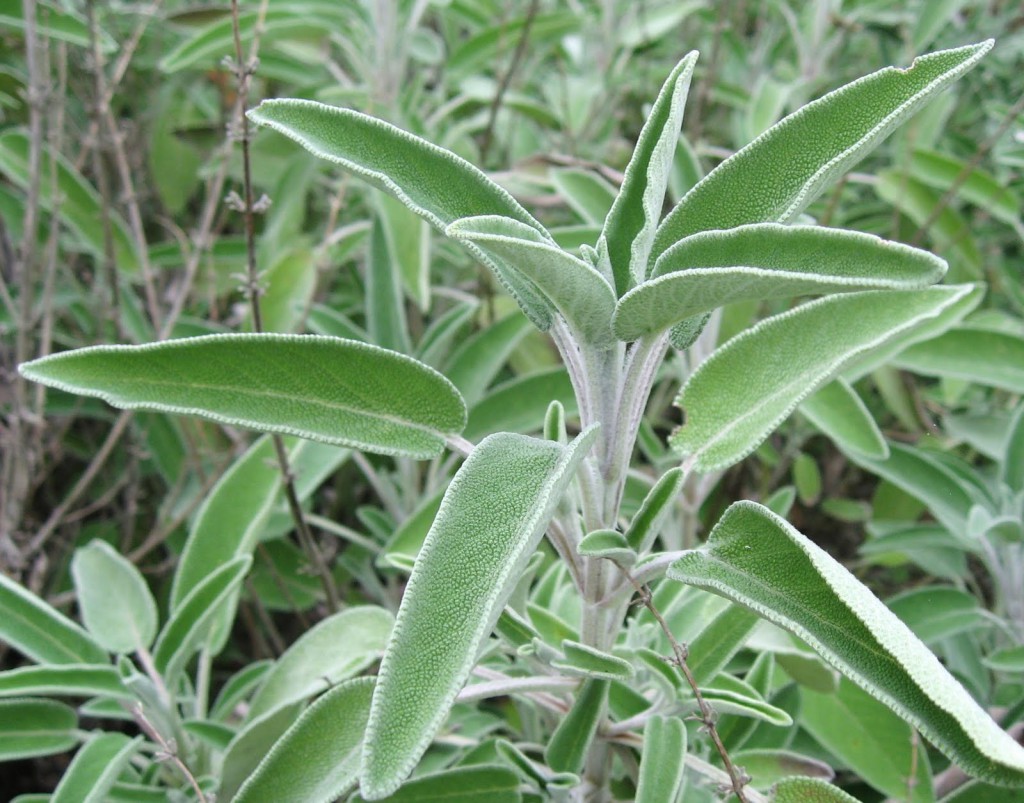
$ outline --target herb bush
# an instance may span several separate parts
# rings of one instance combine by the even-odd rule
[[[136,538],[131,514],[82,526],[47,599],[26,563],[72,524],[67,496],[26,536],[12,525],[25,512],[6,502],[0,636],[29,662],[0,672],[0,757],[10,761],[76,751],[50,799],[333,800],[1012,800],[1024,782],[1024,751],[1014,737],[1024,713],[1022,539],[1020,328],[1014,307],[983,301],[984,261],[966,216],[976,207],[995,242],[1020,235],[1014,191],[973,162],[903,133],[873,176],[850,172],[900,127],[952,117],[947,91],[991,55],[992,42],[940,49],[838,86],[759,80],[733,123],[738,148],[707,173],[694,146],[714,125],[714,77],[733,92],[743,50],[727,19],[670,4],[614,30],[614,16],[530,7],[521,20],[488,27],[484,3],[340,6],[307,2],[254,5],[201,25],[171,50],[142,46],[170,82],[149,135],[150,170],[166,211],[188,214],[200,147],[165,122],[209,119],[209,93],[174,97],[175,77],[224,54],[230,140],[210,161],[195,248],[183,250],[185,290],[154,272],[177,259],[174,249],[151,244],[133,193],[118,212],[107,170],[132,191],[130,160],[105,87],[116,46],[96,18],[30,2],[6,24],[25,34],[28,89],[39,88],[39,44],[88,50],[99,101],[84,117],[109,144],[87,171],[41,135],[44,107],[27,94],[27,126],[0,132],[5,216],[25,244],[7,310],[18,368],[8,437],[31,451],[5,474],[6,499],[30,506],[45,431],[25,414],[32,409],[93,420],[70,431],[70,450],[102,474],[108,496],[135,500],[160,487],[151,534]],[[600,163],[611,152],[599,88],[628,102],[627,60],[648,49],[664,62],[687,15],[715,43],[705,72],[695,51],[670,67],[620,174]],[[863,561],[944,580],[903,590],[887,601],[785,518],[861,521],[870,511]],[[34,291],[53,294],[53,255],[66,250],[93,262],[51,342],[28,333]],[[309,51],[327,27],[364,104],[434,135],[425,137],[343,105]],[[803,75],[816,76],[826,55],[854,46],[812,10],[790,21]],[[471,162],[540,152],[553,131],[580,155],[548,159],[546,184],[528,170],[494,179]],[[948,450],[886,438],[878,420],[919,431],[922,405],[945,407]],[[266,99],[242,116],[259,81],[307,86],[320,99]],[[210,239],[219,196],[228,181],[239,232]],[[160,546],[172,557],[168,581],[146,581],[147,555]],[[571,216],[528,211],[537,188],[556,193]],[[343,171],[327,209],[317,188],[319,161]],[[123,410],[89,464],[96,422],[110,419],[95,397]],[[984,151],[999,147],[1017,112],[1001,107]],[[546,49],[577,69],[545,88]],[[869,474],[882,479],[870,507],[846,490]],[[137,452],[112,459],[128,478],[102,466],[125,431]],[[1020,296],[1002,260],[989,272],[1016,305]],[[462,92],[431,110],[424,98],[447,80]],[[906,35],[921,50],[941,32],[921,21]],[[356,257],[365,271],[324,282],[321,274]],[[473,73],[499,54],[509,65],[493,82]],[[509,88],[516,69],[544,102]],[[287,46],[257,66],[255,51],[281,39]],[[306,227],[322,214],[330,221],[318,246]],[[940,382],[901,386],[898,369]],[[736,493],[744,465],[764,476]],[[247,655],[240,626],[268,657]],[[949,261],[914,245],[926,234]],[[224,307],[241,275],[243,305]],[[58,609],[73,598],[81,625]],[[506,129],[512,112],[536,125]],[[764,17],[764,48],[779,31]],[[419,67],[435,74],[402,87]]]

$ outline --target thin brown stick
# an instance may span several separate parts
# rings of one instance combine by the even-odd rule
[[[638,583],[623,565],[618,566],[633,585],[639,597],[639,603],[646,607],[667,637],[673,653],[670,663],[679,670],[692,690],[700,712],[700,721],[711,739],[722,761],[731,783],[731,789],[741,803],[749,803],[744,787],[751,780],[743,770],[734,764],[717,730],[716,723],[717,715],[704,698],[699,686],[687,662],[688,648],[676,640],[662,615],[653,602],[652,592],[648,586]]]
[[[952,201],[956,194],[977,167],[1007,130],[1012,126],[1016,119],[1024,110],[1024,94],[1015,102],[999,126],[978,148],[972,157],[965,165],[925,220],[918,228],[910,244],[916,246],[921,243],[927,231],[938,219]]]
[[[174,743],[165,739],[153,724],[148,720],[142,707],[139,703],[134,703],[129,707],[129,711],[140,728],[160,748],[160,752],[156,755],[157,760],[167,760],[174,764],[191,785],[200,803],[209,803],[194,775],[178,754]]]
[[[492,144],[496,118],[508,88],[525,52],[532,26],[539,9],[539,0],[531,0],[519,39],[508,68],[503,75],[490,107],[486,126],[481,137],[480,156],[482,164],[486,162],[486,158]]]
[[[246,242],[246,292],[250,304],[254,332],[263,332],[263,326],[259,300],[260,291],[256,257],[255,232],[255,215],[257,211],[253,196],[250,151],[250,133],[248,119],[245,114],[251,78],[257,63],[253,53],[245,61],[240,34],[238,0],[232,0],[232,17],[235,52],[235,67],[238,87],[237,116],[238,133],[242,152],[243,176],[243,196],[242,205]],[[283,482],[283,490],[303,549],[320,579],[331,612],[339,611],[341,604],[333,576],[308,526],[299,501],[283,438],[273,433],[272,439]],[[267,0],[260,7],[260,21],[266,12]],[[259,23],[254,36],[258,37]],[[254,41],[252,52],[257,48]]]

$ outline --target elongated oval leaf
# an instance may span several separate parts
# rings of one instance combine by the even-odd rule
[[[66,770],[52,797],[50,803],[102,803],[110,799],[109,792],[141,743],[142,737],[131,738],[121,733],[100,733],[92,738],[81,747]]]
[[[460,432],[465,424],[465,407],[457,391],[442,375],[409,357],[366,344],[326,337],[265,334],[222,334],[136,346],[98,346],[45,357],[19,366],[25,377],[71,392],[100,397],[117,407],[193,414],[220,422],[281,433],[388,454],[427,458],[441,453],[448,435]]]
[[[686,411],[687,421],[671,438],[672,445],[684,456],[693,456],[697,470],[706,471],[724,467],[746,456],[804,399],[856,356],[936,316],[972,289],[968,286],[906,291],[876,291],[823,298],[767,320],[728,342],[701,365],[685,385],[676,403]]]
[[[4,574],[0,571],[0,638],[30,659],[45,664],[104,664],[108,662],[109,655],[85,630]]]
[[[50,149],[44,148],[40,172],[46,179],[39,183],[39,199],[41,207],[59,215],[61,219],[77,236],[84,249],[97,256],[103,256],[106,250],[104,231],[101,222],[103,218],[103,203],[98,192],[68,161],[58,154],[55,159]],[[27,189],[31,182],[29,135],[22,131],[7,131],[0,138],[0,172],[21,188]],[[136,273],[139,268],[139,258],[127,225],[117,213],[110,210],[112,244],[118,269],[128,273]],[[48,177],[55,172],[58,197],[53,197],[51,182]]]
[[[853,82],[809,104],[784,119],[713,170],[684,197],[659,228],[652,253],[655,259],[674,243],[694,233],[760,222],[785,222],[796,216],[825,188],[867,154],[877,144],[932,97],[976,64],[994,43],[986,42],[918,57],[908,69],[887,68]]]
[[[334,687],[309,707],[275,744],[234,798],[235,803],[262,803],[269,800],[278,803],[326,803],[339,797],[355,786],[359,767],[359,749],[368,717],[374,682],[374,678],[356,678]]]
[[[694,50],[680,61],[667,78],[644,125],[625,173],[622,186],[605,221],[601,236],[606,243],[616,295],[621,296],[645,277],[647,261],[661,215],[666,188],[679,139],[685,104],[698,54]]]
[[[662,524],[682,490],[686,475],[680,467],[670,469],[660,476],[644,499],[626,531],[626,541],[639,555],[643,555],[653,544]]]
[[[568,772],[579,774],[583,769],[590,746],[601,720],[605,716],[610,684],[608,679],[591,678],[585,681],[578,690],[572,706],[551,736],[543,754],[549,767],[557,772]]]
[[[200,507],[179,560],[172,584],[170,598],[171,612],[175,611],[194,588],[214,571],[239,555],[251,552],[261,528],[268,518],[281,485],[281,472],[275,461],[274,443],[269,436],[256,441],[220,478]]]
[[[756,224],[723,231],[703,232],[678,242],[657,260],[652,279],[629,291],[619,302],[614,321],[616,335],[625,341],[661,331],[694,316],[732,302],[871,289],[909,289],[923,287],[938,281],[947,269],[944,261],[927,252],[863,233],[809,226],[784,226],[777,224]]]
[[[531,329],[528,322],[517,314],[510,314],[464,340],[451,356],[443,371],[460,392],[470,408],[477,404],[505,365],[512,353]]]
[[[635,803],[663,803],[676,800],[683,783],[687,742],[685,725],[679,717],[652,716],[644,726],[644,738]]]
[[[449,236],[477,244],[484,252],[496,255],[513,269],[525,275],[551,302],[582,340],[601,348],[609,347],[614,341],[610,325],[615,306],[615,295],[607,280],[589,264],[539,237],[534,229],[515,220],[494,216],[478,216],[456,221],[445,230]]]
[[[60,665],[26,666],[0,673],[0,697],[33,696],[75,696],[80,697],[99,696],[130,699],[131,695],[122,683],[117,671],[112,665],[66,664]]]
[[[417,559],[398,614],[395,629],[381,665],[362,757],[361,792],[368,799],[379,799],[393,792],[410,773],[447,715],[448,709],[469,675],[481,643],[492,630],[524,566],[537,545],[578,464],[592,444],[597,431],[591,427],[568,446],[506,433],[491,435],[476,446],[451,483]]]
[[[512,218],[535,229],[547,240],[551,236],[509,193],[490,180],[484,173],[457,155],[380,120],[351,110],[331,107],[308,100],[277,99],[264,101],[247,115],[255,122],[266,125],[291,138],[317,156],[340,165],[375,186],[393,195],[441,230],[458,219],[478,215],[496,215]],[[496,272],[533,322],[544,331],[551,325],[551,315],[546,303],[529,283],[520,280],[515,273],[471,246],[471,250]]]
[[[800,412],[817,428],[826,434],[844,451],[854,451],[875,459],[884,460],[889,456],[888,445],[877,424],[859,395],[844,379],[840,378],[826,385],[801,403]]]
[[[77,729],[77,715],[74,709],[62,703],[49,700],[14,699],[0,701],[0,761],[9,761],[64,752],[74,747],[79,741],[79,733]]]
[[[775,803],[860,803],[858,800],[837,787],[826,781],[819,779],[793,777],[781,780],[773,788],[773,794],[771,800]]]
[[[329,687],[347,680],[377,660],[384,651],[395,619],[387,610],[373,606],[357,606],[345,610],[324,619],[298,639],[277,661],[268,673],[250,705],[247,718],[251,720],[283,705],[297,702]]]
[[[968,380],[989,386],[1003,388],[1016,393],[1024,393],[1024,337],[1010,333],[964,327],[952,330],[930,340],[913,345],[896,357],[895,361],[898,366],[928,376],[944,376]]]
[[[924,754],[926,747],[913,739],[910,727],[898,719],[896,715],[866,692],[844,678],[834,693],[821,693],[803,689],[801,693],[800,724],[846,766],[854,771],[871,786],[889,796],[904,800],[911,789],[910,803],[934,803],[930,768]],[[836,722],[843,722],[843,727],[836,727]]]
[[[702,549],[690,552],[670,567],[668,575],[673,579],[713,591],[750,608],[802,638],[829,663],[903,718],[970,774],[1002,784],[1024,784],[1024,748],[1002,731],[914,634],[895,615],[833,558],[775,514],[752,502],[736,502],[726,511]]]
[[[156,603],[143,577],[136,567],[104,541],[95,540],[76,551],[71,565],[81,616],[92,635],[108,651],[118,653],[131,652],[149,647],[156,634],[158,623]]]
[[[261,42],[268,42],[287,37],[318,35],[325,36],[329,31],[347,28],[347,18],[355,12],[351,3],[304,1],[291,3],[276,3],[262,14],[255,11],[239,14],[238,25],[241,39],[246,51],[259,23],[259,37]],[[164,73],[173,73],[196,66],[215,67],[225,55],[234,52],[233,25],[229,15],[195,31],[178,45],[160,61],[159,66]]]
[[[154,664],[171,686],[188,659],[201,647],[203,641],[208,635],[212,625],[217,621],[218,609],[240,584],[251,565],[252,559],[248,556],[242,556],[224,565],[204,579],[184,600],[162,629],[153,650]]]

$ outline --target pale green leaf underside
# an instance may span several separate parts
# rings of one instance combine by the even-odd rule
[[[223,423],[303,437],[384,454],[401,454],[422,459],[442,452],[447,436],[461,431],[466,422],[466,409],[457,391],[442,375],[409,357],[366,344],[327,337],[266,334],[226,334],[167,341],[139,346],[99,346],[53,355],[19,366],[25,377],[73,393],[100,397],[116,407],[195,415]]]
[[[310,706],[276,743],[238,793],[234,803],[262,803],[267,800],[279,803],[326,803],[337,798],[355,786],[359,765],[359,748],[368,716],[374,678],[355,678],[331,689]]]
[[[277,99],[264,101],[247,115],[255,122],[268,126],[289,137],[317,156],[340,165],[375,186],[393,195],[441,230],[458,219],[478,215],[497,215],[514,219],[533,228],[549,241],[551,236],[509,193],[489,179],[482,171],[453,153],[383,121],[351,110],[333,107],[307,100]],[[471,246],[471,250],[495,271],[533,322],[544,331],[551,325],[550,310],[531,284],[522,281],[506,267]]]
[[[625,172],[622,186],[604,223],[601,238],[605,241],[617,296],[623,295],[634,284],[643,280],[650,250],[661,215],[666,186],[675,154],[691,79],[698,54],[695,50],[683,58],[668,76],[645,123]]]
[[[156,635],[158,624],[156,603],[143,577],[136,567],[104,541],[94,540],[86,546],[76,550],[71,565],[81,616],[93,637],[109,652],[125,653],[148,648]]]
[[[1024,393],[1024,337],[1013,333],[963,327],[949,331],[931,340],[913,345],[895,359],[896,364],[911,371],[930,376],[942,376],[963,379],[989,386],[1001,388],[1017,393]]]
[[[0,572],[0,639],[30,659],[43,664],[103,664],[109,662],[108,654],[85,630],[4,574]]]
[[[810,226],[785,226],[777,224],[756,224],[728,230],[701,233],[678,242],[658,259],[652,279],[631,290],[619,302],[614,321],[615,334],[623,340],[631,340],[664,330],[689,318],[732,302],[871,289],[908,289],[924,287],[939,280],[945,272],[946,262],[927,252],[863,233]]]
[[[349,679],[378,659],[383,652],[395,620],[390,611],[374,606],[356,606],[337,613],[323,620],[301,636],[275,663],[269,671],[251,702],[247,716],[250,721],[274,709],[303,699]]]
[[[760,222],[785,222],[794,218],[824,189],[861,158],[934,95],[972,67],[993,45],[991,41],[918,57],[908,69],[887,68],[853,82],[818,99],[785,118],[713,170],[684,197],[658,229],[652,254],[655,259],[674,243],[697,232]]]
[[[252,562],[250,556],[241,556],[221,567],[206,578],[187,596],[161,630],[153,650],[153,662],[170,685],[176,680],[177,673],[183,669],[186,662],[201,646],[217,616],[219,609],[241,583]]]
[[[131,739],[122,733],[99,733],[87,741],[76,754],[50,799],[51,803],[101,803],[110,799],[108,793],[141,743],[142,737]]]
[[[714,528],[704,548],[690,552],[670,567],[668,577],[718,593],[751,609],[802,638],[828,662],[907,721],[970,774],[1001,784],[1024,784],[1024,748],[1003,732],[915,635],[895,615],[841,565],[785,521],[760,505],[746,501],[733,504]]]
[[[130,699],[131,695],[122,682],[116,668],[109,664],[74,664],[27,666],[0,672],[0,697],[41,696],[65,696],[88,697],[97,696]]]
[[[171,588],[169,608],[172,612],[177,609],[188,594],[216,569],[238,556],[252,552],[259,532],[265,523],[277,498],[281,482],[281,471],[276,463],[273,439],[268,436],[259,439],[225,471],[205,498],[196,515],[177,565]]]
[[[823,432],[845,451],[852,451],[875,459],[884,460],[889,456],[888,446],[878,426],[864,402],[848,382],[840,378],[829,383],[803,401],[799,408],[801,413],[817,428]]]
[[[687,746],[686,729],[682,719],[675,717],[653,716],[644,726],[643,745],[635,803],[663,803],[675,800],[684,780],[685,757]]]
[[[727,342],[696,370],[675,402],[686,411],[686,423],[671,437],[672,446],[684,456],[693,456],[697,470],[707,471],[725,467],[745,457],[806,397],[838,372],[848,361],[893,337],[934,317],[971,290],[971,285],[900,291],[873,291],[822,298],[767,320]]]
[[[403,598],[392,637],[381,664],[362,757],[361,790],[366,799],[379,799],[393,792],[410,773],[443,721],[458,691],[465,684],[481,644],[493,628],[527,560],[534,551],[563,492],[597,433],[592,427],[567,446],[507,433],[493,434],[478,444],[452,481],[418,557]]]
[[[610,324],[615,305],[615,294],[605,278],[586,262],[539,238],[535,230],[515,220],[494,216],[478,216],[457,221],[445,230],[449,236],[476,244],[486,253],[495,255],[514,270],[524,274],[550,301],[584,342],[588,342],[600,348],[610,347],[614,342]]]

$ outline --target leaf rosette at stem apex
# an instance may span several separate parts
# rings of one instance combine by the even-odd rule
[[[132,346],[98,346],[60,353],[21,365],[19,370],[27,378],[70,392],[99,397],[116,407],[195,415],[223,423],[307,438],[382,454],[429,458],[441,453],[448,437],[460,433],[466,424],[466,405],[456,388],[443,375],[409,357],[371,345],[332,337],[267,334],[224,334]]]

